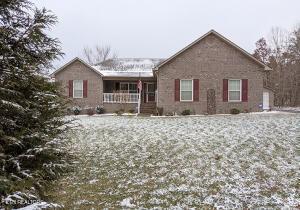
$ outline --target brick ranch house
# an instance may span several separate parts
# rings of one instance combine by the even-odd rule
[[[78,58],[74,59],[55,71],[52,75],[63,87],[65,95],[71,98],[74,106],[89,107],[103,106],[106,112],[110,113],[122,109],[128,110],[137,108],[139,96],[141,99],[141,113],[155,113],[156,107],[163,107],[164,114],[172,112],[179,114],[184,110],[188,109],[195,114],[205,114],[228,113],[233,107],[246,112],[269,110],[273,107],[274,93],[267,85],[267,78],[272,69],[232,42],[215,31],[211,30],[201,37],[166,60],[158,59],[131,59],[127,58],[108,61],[95,66],[90,65]],[[140,79],[142,83],[142,91],[140,96],[138,93],[137,84]]]

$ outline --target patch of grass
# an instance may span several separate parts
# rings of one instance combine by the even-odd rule
[[[275,193],[284,200],[293,199],[289,194],[295,191],[299,186],[295,169],[295,150],[296,146],[295,133],[286,131],[293,130],[298,124],[298,119],[290,115],[258,116],[252,114],[248,116],[241,115],[235,117],[227,116],[170,118],[132,117],[111,117],[95,118],[81,117],[82,127],[74,131],[74,137],[70,145],[70,152],[78,158],[74,171],[56,183],[54,187],[47,192],[50,200],[64,205],[66,209],[83,209],[100,208],[117,209],[124,208],[120,204],[123,199],[130,198],[136,208],[174,208],[178,205],[182,208],[212,208],[216,202],[228,208],[246,208],[261,207],[263,202],[269,202],[271,206],[277,206],[268,199]],[[267,184],[274,180],[279,183],[271,187]],[[233,203],[221,203],[226,199]]]

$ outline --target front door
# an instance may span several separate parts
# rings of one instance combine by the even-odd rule
[[[209,115],[216,114],[216,103],[215,90],[213,89],[208,89],[207,92],[207,112]]]
[[[269,92],[263,92],[263,110],[269,110],[270,109],[269,104]]]
[[[155,102],[155,83],[146,83],[146,102]]]

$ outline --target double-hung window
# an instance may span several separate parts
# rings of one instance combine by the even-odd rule
[[[76,98],[83,98],[83,80],[73,80],[73,97]]]
[[[193,80],[180,80],[180,101],[193,101]]]
[[[128,83],[120,83],[120,91],[126,93],[128,92]]]
[[[228,97],[229,101],[234,102],[240,102],[241,100],[241,80],[237,79],[231,79],[233,80],[228,80]]]
[[[120,91],[124,93],[137,93],[137,83],[131,83],[121,82],[120,85]]]
[[[129,93],[137,93],[137,83],[129,83]]]

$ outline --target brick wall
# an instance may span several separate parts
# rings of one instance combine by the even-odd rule
[[[55,75],[55,80],[61,83],[63,89],[64,95],[69,96],[69,87],[68,81],[71,80],[88,80],[87,93],[87,98],[71,98],[72,101],[74,106],[76,105],[81,107],[83,108],[88,106],[91,107],[96,107],[97,105],[101,105],[103,100],[102,92],[103,86],[103,82],[101,76],[95,72],[94,72],[85,65],[78,61],[75,61],[75,62],[66,67],[65,69],[59,72]]]
[[[263,68],[236,49],[225,42],[213,34],[211,34],[160,68],[158,72],[158,98],[157,107],[163,107],[165,112],[175,112],[180,113],[185,109],[189,109],[198,114],[203,114],[207,113],[207,89],[214,89],[216,94],[216,113],[229,113],[231,108],[237,108],[242,111],[246,110],[251,111],[259,111],[263,110],[258,106],[262,104],[263,92]],[[200,79],[200,93],[199,102],[174,102],[174,79]],[[222,97],[223,79],[248,79],[248,102],[223,102]]]

